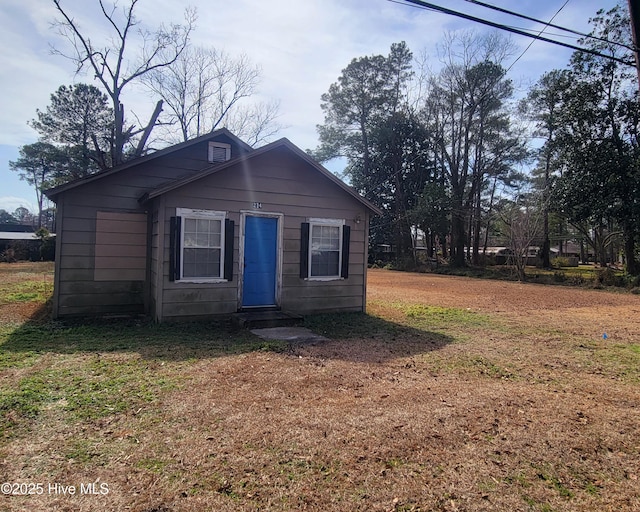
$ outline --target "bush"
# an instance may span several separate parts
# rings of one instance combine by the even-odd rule
[[[609,267],[596,270],[594,278],[594,282],[596,286],[634,287],[635,285],[635,278],[626,274],[617,273],[614,269]]]
[[[578,286],[584,285],[586,281],[584,277],[581,275],[577,274],[575,275],[571,275],[569,278],[569,282],[571,285]]]
[[[572,257],[564,256],[559,256],[554,258],[551,262],[553,266],[557,268],[566,267],[576,267],[579,265],[579,261],[577,257],[571,256]]]
[[[13,248],[9,247],[0,254],[0,262],[9,263],[13,263],[17,261],[16,258],[15,252]]]
[[[561,271],[555,271],[553,274],[553,280],[556,282],[560,283],[565,282],[567,278],[565,273]]]

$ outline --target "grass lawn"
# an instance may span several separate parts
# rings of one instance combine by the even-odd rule
[[[602,291],[377,270],[370,272],[368,314],[317,315],[306,318],[306,326],[330,338],[328,342],[292,347],[280,342],[266,342],[225,322],[159,325],[142,320],[50,321],[45,303],[52,290],[52,266],[45,264],[0,265],[0,448],[3,489],[0,511],[91,510],[153,512],[216,510],[457,511],[640,511],[640,296]]]

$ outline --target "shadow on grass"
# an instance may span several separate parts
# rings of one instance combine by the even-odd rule
[[[381,362],[392,359],[420,354],[440,349],[454,341],[453,337],[412,326],[387,320],[383,318],[363,313],[340,313],[336,314],[312,315],[305,318],[305,327],[332,340],[328,342],[314,344],[319,355],[329,358],[360,362]]]
[[[227,320],[157,324],[146,318],[81,319],[49,320],[45,304],[31,315],[31,319],[13,328],[3,326],[5,342],[0,345],[0,366],[14,359],[11,354],[30,354],[53,353],[61,354],[119,352],[138,352],[144,359],[181,360],[212,358],[256,351],[286,352],[293,349],[288,341],[262,340],[247,330],[237,327]],[[327,343],[314,344],[327,346],[327,357],[345,358],[359,361],[388,359],[404,355],[436,350],[454,340],[447,336],[396,323],[362,313],[340,313],[308,316],[304,326],[330,339]],[[340,350],[340,345],[345,345],[345,350]],[[357,347],[363,348],[360,355]]]
[[[192,322],[157,324],[146,318],[108,318],[51,320],[40,311],[36,311],[29,320],[16,327],[5,336],[6,341],[0,347],[0,353],[16,352],[44,353],[48,352],[62,354],[108,352],[136,352],[146,359],[185,360],[214,357],[275,348],[245,330],[236,328],[228,321]]]

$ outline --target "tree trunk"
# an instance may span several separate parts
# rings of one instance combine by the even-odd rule
[[[629,223],[625,223],[623,227],[624,233],[624,251],[626,263],[626,272],[631,275],[640,275],[640,266],[635,256],[635,231]]]
[[[161,112],[162,112],[163,100],[159,100],[156,105],[156,106],[147,126],[144,130],[136,149],[135,156],[137,157],[141,156],[144,150],[146,144],[151,132],[154,127]]]
[[[465,259],[464,249],[465,245],[465,214],[462,210],[462,202],[456,202],[452,216],[452,227],[451,231],[452,237],[450,250],[451,256],[451,264],[455,267],[464,267],[466,262]]]
[[[123,162],[124,152],[124,135],[123,131],[124,119],[124,107],[122,103],[118,103],[117,105],[114,105],[115,116],[114,129],[114,139],[112,159],[112,166],[117,166]]]

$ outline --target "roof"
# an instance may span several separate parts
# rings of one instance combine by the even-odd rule
[[[44,191],[48,198],[55,201],[55,197],[61,193],[66,191],[117,173],[124,170],[155,159],[210,139],[223,135],[231,139],[243,149],[248,152],[255,151],[250,146],[226,129],[222,128],[196,138],[174,145],[168,147],[141,157],[130,160],[122,164],[88,176],[80,178],[53,188]]]
[[[292,143],[285,137],[274,142],[261,147],[241,156],[232,159],[220,164],[207,168],[200,172],[166,184],[154,189],[150,192],[141,198],[142,202],[162,195],[168,192],[211,175],[219,172],[236,164],[248,161],[279,148],[285,148],[304,161],[315,170],[338,186],[368,209],[378,215],[382,215],[382,211],[376,206],[356,192],[353,188],[349,186],[303,151]]]
[[[33,232],[12,232],[0,231],[0,240],[39,240],[39,237]],[[53,233],[48,236],[56,236]]]
[[[33,233],[35,228],[29,224],[29,225],[14,223],[2,223],[0,226],[0,230],[3,232],[12,232]]]

